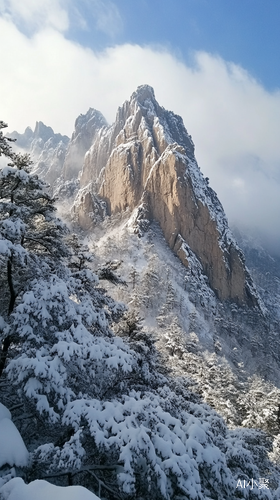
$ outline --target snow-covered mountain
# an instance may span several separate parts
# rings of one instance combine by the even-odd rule
[[[40,122],[36,124],[34,133],[28,127],[23,135],[12,133],[18,146],[31,153],[34,160],[33,172],[37,173],[50,182],[67,219],[85,231],[96,235],[108,217],[129,217],[128,223],[134,233],[141,237],[151,228],[158,226],[172,251],[181,261],[184,267],[180,274],[189,277],[190,288],[196,289],[194,301],[200,300],[204,305],[207,316],[220,334],[234,332],[235,340],[244,344],[251,352],[252,336],[262,349],[261,357],[267,358],[261,367],[268,366],[270,357],[278,359],[278,355],[272,347],[279,328],[279,314],[274,314],[269,304],[274,304],[274,313],[277,308],[277,301],[275,297],[268,300],[261,287],[257,288],[251,276],[253,272],[258,284],[257,273],[248,247],[240,237],[240,244],[246,248],[251,273],[245,263],[244,253],[240,249],[230,229],[221,203],[200,170],[195,158],[193,141],[179,116],[161,107],[156,100],[153,89],[147,85],[143,85],[118,109],[115,122],[109,126],[100,111],[92,109],[77,118],[71,139],[62,136]],[[213,299],[224,311],[222,320],[218,320],[212,313]],[[233,344],[228,338],[228,357],[232,357]],[[271,335],[266,334],[271,341],[263,342],[263,331],[272,331]],[[250,323],[255,325],[254,334],[250,335]],[[61,159],[57,169],[57,157]],[[263,258],[263,264],[269,260]],[[41,160],[44,156],[46,164]]]
[[[139,233],[152,221],[158,222],[169,245],[188,268],[191,252],[199,260],[212,288],[220,299],[234,301],[240,304],[258,305],[257,295],[250,276],[245,266],[243,257],[229,229],[225,214],[216,194],[210,187],[200,171],[194,155],[194,145],[180,117],[157,104],[152,87],[145,85],[138,88],[117,112],[115,123],[109,127],[100,112],[90,109],[86,115],[80,115],[75,122],[75,129],[66,151],[60,149],[68,141],[41,123],[37,124],[33,136],[29,128],[18,140],[18,146],[27,145],[36,160],[34,171],[64,189],[64,182],[80,180],[80,190],[73,208],[78,222],[84,229],[93,226],[97,214],[104,215],[104,201],[106,204],[106,214],[110,215],[129,209],[137,209],[135,228]],[[58,157],[61,161],[58,169],[56,161]],[[47,168],[43,161],[44,157],[48,162]]]
[[[187,279],[189,285],[183,284],[196,308],[201,306],[213,339],[218,335],[226,338],[227,359],[234,360],[242,345],[248,354],[254,351],[253,344],[261,347],[259,373],[266,374],[268,366],[275,369],[280,351],[275,342],[279,329],[279,313],[274,314],[277,309],[277,295],[268,300],[261,287],[256,287],[252,274],[257,278],[257,272],[244,241],[239,236],[240,246],[245,248],[251,272],[246,265],[244,255],[230,229],[221,203],[200,170],[195,158],[193,141],[179,116],[161,107],[156,100],[153,89],[147,85],[143,85],[118,109],[115,122],[109,126],[100,111],[92,109],[77,118],[71,140],[54,133],[50,127],[37,123],[33,135],[29,127],[22,136],[14,133],[18,145],[31,153],[34,159],[33,171],[37,173],[43,166],[41,161],[42,153],[49,160],[42,177],[49,180],[49,171],[55,175],[57,152],[66,142],[58,176],[51,184],[67,220],[90,235],[93,231],[95,241],[99,232],[104,236],[104,224],[108,218],[125,217],[132,233],[141,237],[149,231],[152,235],[157,226],[171,250],[181,261],[184,267],[178,264],[177,279],[178,283]],[[167,259],[172,260],[172,252]],[[268,262],[264,257],[263,263]]]
[[[75,128],[69,144],[64,162],[62,175],[64,180],[70,180],[74,178],[77,178],[82,168],[85,154],[89,149],[94,141],[100,129],[107,126],[107,122],[101,113],[94,109],[90,108],[86,114],[78,117],[75,122]]]
[[[60,459],[73,468],[74,455],[83,464],[90,449],[86,444],[94,435],[101,447],[108,449],[109,441],[123,465],[123,448],[127,449],[127,467],[118,474],[127,499],[138,498],[133,491],[146,491],[140,498],[201,499],[278,498],[279,458],[279,420],[277,416],[280,393],[280,349],[279,334],[280,266],[277,260],[236,230],[233,236],[218,197],[200,171],[194,155],[194,144],[180,117],[160,106],[151,87],[146,85],[138,88],[118,111],[114,124],[109,126],[100,112],[92,109],[77,118],[73,136],[69,141],[42,124],[35,127],[36,135],[29,129],[21,136],[14,133],[18,146],[34,156],[33,172],[41,174],[51,185],[52,191],[60,197],[59,204],[63,214],[90,249],[86,254],[76,245],[77,272],[70,278],[66,271],[60,273],[45,313],[41,311],[40,292],[47,294],[48,285],[34,287],[34,311],[38,310],[36,328],[47,321],[60,292],[65,295],[56,305],[60,315],[59,340],[51,349],[50,360],[54,363],[56,352],[67,368],[66,358],[73,362],[73,374],[67,382],[67,391],[78,391],[76,363],[89,367],[90,356],[94,357],[99,378],[89,390],[94,393],[94,404],[86,393],[82,402],[60,402],[63,419],[74,434],[64,434],[63,447],[36,448],[35,456],[55,470]],[[128,309],[121,319],[111,321],[112,353],[101,348],[102,335],[107,335],[105,323],[100,323],[98,332],[90,324],[88,313],[83,308],[83,298],[94,293],[83,264],[87,259],[91,255],[91,269],[98,275],[103,287],[118,304],[124,303]],[[186,423],[195,415],[195,434],[190,434],[186,424],[187,444],[193,438],[192,449],[169,447],[171,440],[184,439],[180,433],[182,419],[174,435],[168,435],[166,411],[180,419],[175,394],[186,415]],[[87,347],[76,348],[82,340],[72,339],[67,317],[69,313],[75,326],[80,320],[74,314],[71,303],[86,316],[85,323],[98,344],[99,353],[89,353],[92,340],[87,337]],[[243,487],[242,482],[255,474],[270,478],[274,493],[267,489]],[[114,315],[114,303],[103,301],[99,290],[93,304],[105,304],[105,314]],[[137,482],[143,467],[150,472],[151,489]],[[132,428],[139,429],[145,421],[144,445]],[[21,307],[25,314],[34,314],[26,297]],[[120,337],[136,354],[136,358],[119,343]],[[230,430],[225,430],[213,409],[223,417]],[[112,493],[104,485],[104,498],[115,498]],[[46,443],[53,433],[44,427]],[[61,276],[65,276],[69,292],[63,288]],[[77,358],[77,351],[87,354],[81,362]],[[58,169],[57,162],[59,147],[63,151]],[[137,414],[131,425],[124,418]],[[20,370],[13,375],[18,384],[21,377]],[[71,348],[66,347],[65,338],[71,337]],[[131,362],[133,376],[125,374]],[[231,472],[220,466],[224,459]],[[210,464],[220,463],[216,473]],[[37,364],[33,360],[30,370],[37,370]],[[8,407],[9,395],[7,390],[4,402]],[[157,469],[158,479],[153,478],[154,465]],[[103,382],[102,361],[107,379]],[[168,390],[159,388],[162,383],[167,384]],[[153,489],[158,481],[161,491]],[[259,433],[259,427],[268,434]]]

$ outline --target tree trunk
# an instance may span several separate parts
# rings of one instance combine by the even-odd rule
[[[12,341],[11,337],[9,336],[5,338],[2,345],[2,349],[0,353],[0,378],[2,375],[2,373],[5,367],[6,360],[8,352],[9,347]]]
[[[14,289],[12,275],[12,256],[8,259],[7,266],[7,275],[8,283],[10,294],[10,298],[8,312],[9,316],[13,311],[14,307],[16,298],[16,294]],[[2,374],[5,367],[6,360],[8,352],[8,350],[12,341],[12,340],[11,336],[9,336],[4,339],[0,353],[0,378]]]
[[[12,275],[12,258],[11,256],[8,260],[7,267],[7,271],[8,283],[10,294],[10,299],[8,312],[9,316],[13,311],[15,303],[16,298],[16,294],[14,289]]]

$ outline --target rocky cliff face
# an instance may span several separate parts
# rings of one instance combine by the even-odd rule
[[[231,235],[223,209],[216,195],[201,174],[194,155],[194,145],[180,117],[160,106],[157,102],[152,88],[146,85],[138,88],[118,111],[115,123],[110,127],[101,127],[94,137],[93,143],[86,155],[80,181],[84,196],[80,200],[79,211],[83,213],[80,223],[88,227],[91,218],[85,218],[85,212],[92,213],[96,210],[96,198],[92,196],[92,204],[88,193],[94,193],[106,201],[108,214],[113,214],[128,209],[138,209],[137,221],[141,224],[141,219],[158,221],[168,243],[184,264],[188,266],[187,246],[193,251],[201,263],[212,288],[220,299],[236,301],[241,304],[256,304],[254,288],[250,276],[245,266],[243,256]]]

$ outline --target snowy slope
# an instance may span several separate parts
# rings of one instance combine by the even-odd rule
[[[126,281],[127,286],[117,286],[107,283],[108,291],[118,300],[122,300],[143,319],[143,326],[157,341],[157,346],[165,360],[166,366],[178,376],[187,376],[190,380],[190,386],[200,391],[206,401],[222,414],[230,426],[241,425],[243,421],[278,434],[277,414],[280,389],[279,349],[276,336],[279,329],[279,323],[274,316],[274,312],[266,310],[266,315],[259,311],[253,311],[245,307],[221,303],[211,289],[199,262],[189,249],[189,268],[185,268],[169,249],[158,226],[153,224],[143,238],[138,238],[133,231],[133,214],[128,213],[109,218],[92,235],[87,236],[97,260],[96,267],[115,259],[123,263],[118,269],[120,277]],[[256,397],[257,389],[261,395]]]

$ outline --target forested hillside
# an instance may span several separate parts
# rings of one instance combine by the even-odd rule
[[[11,142],[3,134],[5,124],[1,121],[0,144],[1,165],[0,180],[0,256],[1,274],[0,333],[1,337],[0,382],[0,498],[4,500],[34,499],[43,500],[47,494],[59,499],[88,500],[98,497],[104,499],[218,499],[248,498],[279,499],[279,470],[272,455],[272,436],[254,428],[234,428],[241,423],[229,408],[228,423],[210,406],[204,402],[204,396],[211,405],[211,390],[197,393],[195,379],[201,367],[214,369],[216,386],[224,384],[227,367],[202,354],[195,332],[184,339],[179,320],[172,316],[172,310],[187,308],[187,302],[195,296],[200,304],[209,288],[201,281],[196,293],[188,284],[180,296],[174,292],[171,275],[166,267],[166,289],[164,305],[158,312],[158,323],[162,332],[161,339],[156,338],[149,307],[157,301],[156,289],[163,284],[157,271],[156,256],[146,255],[153,243],[134,235],[133,244],[138,245],[138,262],[118,275],[118,262],[114,261],[114,245],[106,238],[88,246],[56,217],[55,201],[48,193],[43,183],[31,170],[30,157],[13,152]],[[201,318],[194,308],[192,317],[188,315],[189,331],[194,332]],[[105,280],[119,291],[120,297],[112,299],[104,287]],[[151,268],[140,280],[141,262],[145,266],[143,250]],[[144,326],[138,316],[146,308],[147,315]],[[208,299],[215,306],[217,298],[208,291]],[[228,404],[231,409],[235,405],[231,396]],[[168,364],[168,355],[177,362]],[[264,482],[261,478],[269,479],[269,487]],[[180,355],[180,344],[185,352]],[[219,352],[219,339],[215,346]],[[128,299],[126,289],[131,291]]]

